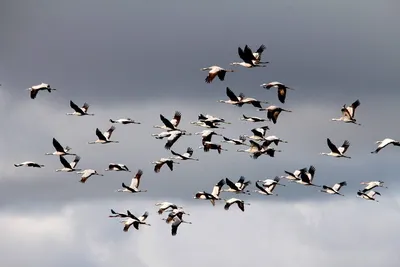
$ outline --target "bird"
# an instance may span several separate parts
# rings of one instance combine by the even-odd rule
[[[210,121],[193,121],[195,122],[190,122],[190,124],[194,124],[194,125],[206,128],[210,128],[214,129],[219,128],[224,129],[224,127],[218,126],[218,124],[214,122]]]
[[[250,146],[249,148],[244,150],[245,149],[238,149],[237,152],[248,152],[246,153],[254,154],[254,153],[262,151],[262,146],[254,141],[252,140],[248,141],[250,142]]]
[[[182,216],[175,216],[173,219],[173,221],[171,225],[171,232],[172,236],[176,236],[177,235],[177,231],[179,226],[181,223],[192,224],[192,222],[184,221],[182,218]]]
[[[109,163],[108,168],[104,170],[107,171],[124,171],[131,172],[128,167],[124,164],[116,163]]]
[[[167,218],[163,218],[162,220],[166,221],[167,224],[170,224],[173,220],[174,218],[178,216],[181,220],[183,215],[184,214],[190,216],[190,214],[185,212],[183,209],[174,209],[168,214]]]
[[[123,231],[126,232],[128,231],[131,225],[133,225],[135,229],[139,230],[139,226],[140,224],[145,225],[151,226],[151,225],[145,222],[149,214],[147,211],[141,216],[138,218],[135,216],[128,210],[128,219],[126,220],[120,221],[125,224],[124,225]]]
[[[292,111],[281,108],[282,107],[274,106],[273,105],[266,108],[260,108],[259,111],[267,111],[267,118],[275,124],[276,124],[280,113],[283,111],[288,112],[292,112]]]
[[[237,198],[231,198],[227,200],[225,200],[225,202],[224,209],[228,211],[231,205],[236,203],[240,210],[243,212],[245,211],[244,205],[250,205],[250,203],[247,203],[242,200],[241,200]]]
[[[225,185],[225,180],[223,179],[221,179],[218,183],[214,185],[213,189],[211,194],[204,191],[200,191],[195,194],[194,199],[196,199],[209,200],[214,207],[215,205],[215,201],[217,200],[221,200],[220,195],[222,187]]]
[[[263,184],[263,186],[269,186],[273,184],[277,185],[286,186],[285,184],[280,183],[280,177],[277,176],[273,179],[257,180],[257,182],[262,182]]]
[[[169,209],[173,210],[178,209],[183,209],[183,207],[179,207],[175,204],[170,202],[161,202],[154,204],[159,207],[158,211],[158,215],[159,213],[160,215],[164,212]]]
[[[241,100],[244,96],[244,94],[242,93],[239,94],[239,96],[235,96],[237,95],[228,87],[226,87],[226,95],[227,95],[229,99],[227,100],[221,100],[217,101],[220,103],[231,104],[242,108],[243,104],[241,101]]]
[[[96,132],[95,132],[98,138],[97,140],[92,142],[88,142],[88,144],[100,144],[115,143],[119,143],[119,141],[115,141],[111,140],[110,139],[115,129],[115,126],[111,126],[107,131],[103,133],[97,128],[96,127]]]
[[[26,162],[18,163],[14,164],[15,167],[27,166],[28,167],[40,168],[45,167],[44,165],[36,163],[37,162],[29,161],[24,161]]]
[[[273,195],[278,196],[278,194],[274,194],[273,192],[276,186],[275,182],[269,185],[263,186],[259,184],[259,182],[258,180],[255,184],[258,189],[259,190],[254,190],[254,192],[264,195]]]
[[[114,218],[117,217],[122,218],[126,218],[130,216],[128,215],[123,213],[119,213],[115,212],[112,208],[111,210],[111,214],[113,215],[109,215],[110,218]]]
[[[224,81],[226,73],[229,72],[234,72],[234,70],[230,69],[225,69],[215,65],[213,66],[202,68],[199,70],[203,71],[207,71],[208,69],[208,75],[205,79],[206,84],[207,83],[211,83],[217,75],[220,81]]]
[[[219,144],[217,144],[209,142],[205,142],[204,141],[203,146],[200,146],[199,149],[203,149],[205,153],[206,152],[209,152],[211,150],[217,150],[219,155],[223,151],[227,151],[227,149],[223,149],[221,145]]]
[[[227,189],[222,189],[223,192],[232,192],[237,194],[241,193],[250,195],[249,190],[245,191],[244,190],[247,186],[247,185],[251,183],[251,181],[247,181],[246,183],[247,183],[245,186],[244,182],[245,178],[242,175],[237,183],[232,182],[229,178],[225,178],[225,180],[226,184],[230,187]]]
[[[288,143],[288,142],[279,138],[275,136],[269,136],[263,139],[266,141],[263,142],[263,146],[266,147],[267,147],[271,144],[274,143],[277,147],[280,142],[283,143]]]
[[[175,111],[173,118],[170,120],[166,119],[162,114],[160,114],[160,118],[164,125],[154,125],[153,128],[158,128],[163,129],[169,131],[178,130],[177,128],[180,123],[182,115],[181,112],[177,111]]]
[[[362,185],[365,185],[365,187],[362,191],[362,192],[366,192],[375,188],[378,187],[389,188],[385,186],[384,187],[384,182],[380,180],[378,181],[373,181],[365,182],[361,182]]]
[[[341,109],[342,116],[339,118],[333,118],[332,121],[342,121],[346,123],[352,123],[358,125],[362,125],[358,123],[357,124],[355,117],[354,119],[355,113],[355,111],[358,106],[360,106],[360,102],[361,101],[357,100],[356,101],[352,103],[352,105],[346,107],[346,105],[343,105],[343,107]]]
[[[330,194],[335,194],[339,195],[344,196],[343,194],[339,193],[339,191],[342,187],[347,185],[347,182],[345,181],[338,183],[335,184],[331,187],[324,185],[322,186],[322,190],[319,191],[324,192]]]
[[[208,114],[204,115],[203,114],[199,114],[198,116],[198,120],[201,121],[209,121],[213,123],[220,123],[231,124],[231,123],[226,121],[225,119],[216,117],[213,116]]]
[[[173,170],[173,164],[179,164],[179,162],[172,160],[174,159],[166,158],[162,158],[157,161],[152,162],[150,163],[155,164],[154,171],[155,173],[159,173],[161,168],[164,164],[168,164],[167,165],[172,172]]]
[[[283,171],[288,175],[286,176],[280,176],[280,178],[285,178],[289,180],[289,181],[293,181],[298,180],[301,173],[306,172],[307,172],[307,168],[303,168],[299,170],[295,170],[293,173],[288,171]],[[310,168],[314,166],[310,166],[308,172],[311,172],[312,168]]]
[[[243,114],[241,118],[240,119],[240,120],[252,122],[264,122],[267,120],[259,117],[255,117],[247,116]]]
[[[400,146],[400,141],[398,141],[388,138],[386,138],[381,141],[376,141],[376,144],[378,144],[378,146],[375,150],[370,153],[375,154],[376,154],[381,150],[390,144],[392,144],[394,146]]]
[[[349,149],[350,144],[348,140],[345,140],[341,147],[335,147],[337,146],[333,144],[329,138],[327,138],[327,144],[331,151],[332,152],[326,153],[319,153],[322,155],[332,156],[335,157],[339,158],[339,157],[351,159],[349,158],[352,158],[343,154],[347,151],[348,147]]]
[[[81,181],[81,183],[85,183],[87,179],[89,179],[91,176],[96,175],[100,176],[104,176],[104,175],[99,173],[95,170],[91,169],[84,169],[86,170],[75,172],[78,174],[82,174],[81,177],[80,183]]]
[[[278,98],[281,103],[285,103],[286,96],[287,90],[287,89],[294,90],[294,89],[283,84],[279,82],[275,81],[274,82],[266,83],[264,83],[261,85],[260,86],[268,90],[272,88],[272,87],[276,87],[278,90]]]
[[[117,120],[111,119],[108,120],[112,123],[116,123],[125,124],[123,125],[128,124],[141,124],[141,122],[136,121],[130,118],[122,118],[118,119],[115,119]]]
[[[70,153],[68,152],[72,149],[68,146],[65,147],[65,148],[54,138],[53,137],[52,143],[56,151],[52,153],[47,153],[44,155],[59,155],[57,156],[64,155],[75,155],[77,154]]]
[[[199,159],[193,158],[192,157],[194,151],[193,150],[191,147],[188,147],[185,153],[181,154],[174,152],[176,151],[171,150],[171,153],[175,156],[170,158],[172,159],[187,160],[189,160],[199,161]]]
[[[140,180],[143,173],[144,172],[140,169],[139,169],[134,177],[132,178],[131,183],[129,186],[125,185],[126,184],[122,182],[122,185],[123,189],[119,189],[115,191],[119,192],[138,193],[141,192],[147,192],[147,190],[139,190]]]
[[[81,116],[87,115],[94,116],[94,114],[87,113],[87,112],[89,108],[89,104],[85,102],[82,107],[78,107],[71,99],[70,102],[70,107],[75,111],[72,113],[66,113],[66,115],[70,115]]]
[[[251,131],[253,134],[252,136],[244,135],[243,136],[252,140],[257,141],[265,141],[265,135],[267,131],[267,130],[271,129],[267,126],[261,126],[263,127],[259,127],[251,129]]]
[[[243,104],[250,104],[257,108],[262,108],[261,103],[268,104],[268,102],[266,101],[261,101],[254,98],[247,97],[242,93],[240,96],[240,102]]]
[[[72,162],[68,162],[64,157],[64,156],[59,156],[59,157],[61,164],[65,167],[61,169],[56,169],[56,172],[68,172],[81,171],[81,169],[76,169],[76,167],[80,160],[81,159],[80,156],[75,156],[74,160]]]
[[[50,94],[52,90],[58,90],[54,88],[51,88],[50,84],[43,83],[40,84],[32,86],[31,87],[26,89],[26,90],[30,91],[30,97],[31,99],[35,99],[39,91],[47,90]]]
[[[239,139],[233,139],[223,136],[224,141],[223,139],[221,142],[228,143],[235,145],[248,145],[244,142],[246,141],[246,137],[242,135],[241,136],[240,134]]]
[[[169,131],[170,134],[167,139],[167,143],[164,146],[165,149],[170,150],[171,148],[179,138],[183,135],[191,135],[191,133],[189,133],[179,130]]]
[[[266,64],[263,62],[261,62],[261,56],[263,52],[266,48],[266,46],[262,44],[256,51],[257,52],[252,52],[253,56],[254,56],[255,60],[253,60],[253,64],[259,64],[261,63]],[[250,51],[252,50],[248,47],[248,48]]]
[[[257,151],[256,152],[251,154],[250,157],[254,158],[252,159],[256,159],[260,156],[266,154],[271,157],[273,157],[275,156],[275,152],[283,152],[280,150],[278,150],[272,147],[267,147],[263,145],[261,145],[261,150]]]
[[[232,65],[239,65],[247,68],[262,67],[266,67],[266,65],[260,65],[261,62],[258,61],[257,60],[253,54],[253,53],[250,48],[246,45],[244,49],[244,50],[240,47],[238,47],[238,51],[239,57],[244,61],[240,62],[233,62],[229,64]],[[268,62],[262,62],[264,64],[270,63]]]
[[[207,142],[211,142],[211,140],[213,135],[220,136],[222,136],[222,134],[220,134],[212,130],[203,130],[202,132],[198,132],[194,134],[197,135],[201,135],[202,139],[202,144],[205,145],[203,144]]]
[[[368,200],[379,202],[379,201],[375,199],[376,194],[377,195],[381,195],[380,193],[372,190],[367,192],[358,191],[357,194],[358,197]]]
[[[295,182],[306,186],[310,186],[321,187],[321,186],[314,184],[313,181],[315,174],[315,167],[311,165],[308,171],[306,171],[303,168],[299,175],[299,178],[293,181]]]

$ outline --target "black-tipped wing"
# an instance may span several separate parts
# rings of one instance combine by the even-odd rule
[[[52,142],[54,147],[56,150],[56,151],[60,152],[64,152],[64,149],[58,141],[54,138],[53,138]]]
[[[97,127],[96,129],[96,134],[99,140],[106,141],[107,141],[107,139],[103,134]]]
[[[232,189],[236,191],[240,191],[240,189],[234,184],[236,183],[233,183],[230,179],[226,178],[225,180],[227,185]]]
[[[239,100],[232,90],[228,87],[226,87],[226,94],[230,100],[234,101],[239,102]]]
[[[327,144],[330,149],[333,153],[341,154],[337,147],[335,147],[337,146],[333,144],[329,138],[327,138]]]
[[[60,161],[61,163],[65,168],[72,169],[72,168],[69,162],[62,156],[60,156]]]
[[[349,148],[350,144],[348,140],[345,140],[342,146],[338,148],[338,151],[342,154],[344,154],[347,150]]]
[[[256,53],[258,53],[261,57],[261,55],[266,48],[267,47],[263,44],[257,49]]]
[[[73,110],[77,112],[77,113],[84,114],[84,111],[71,100],[70,101],[70,106]]]
[[[160,118],[162,122],[163,122],[165,126],[171,129],[175,129],[174,125],[167,119],[161,114],[160,113]]]

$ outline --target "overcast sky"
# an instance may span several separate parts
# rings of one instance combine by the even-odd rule
[[[112,264],[144,266],[210,266],[226,264],[233,266],[269,264],[276,266],[308,265],[313,266],[398,266],[400,259],[394,249],[399,246],[400,195],[397,176],[398,148],[388,147],[375,156],[369,153],[376,148],[375,142],[388,137],[399,140],[398,112],[400,53],[399,19],[396,12],[400,7],[396,1],[339,1],[324,3],[315,0],[297,1],[176,1],[86,1],[14,0],[0,6],[0,116],[3,127],[0,143],[0,257],[6,266],[108,266]],[[271,128],[268,134],[287,140],[288,144],[280,144],[275,158],[263,157],[253,161],[246,153],[235,152],[242,147],[222,144],[229,151],[204,153],[200,148],[200,136],[183,136],[172,149],[183,154],[190,145],[199,161],[182,162],[172,171],[163,167],[160,173],[154,173],[151,162],[172,155],[164,148],[165,140],[156,140],[150,135],[161,131],[152,127],[161,123],[159,114],[171,118],[176,110],[182,113],[181,127],[194,134],[204,129],[190,124],[201,113],[222,117],[232,123],[217,131],[233,139],[242,134],[251,135],[251,128],[267,125]],[[259,179],[272,178],[311,165],[316,167],[315,183],[320,185],[346,181],[349,185],[341,190],[345,197],[325,195],[312,188],[291,184],[276,189],[279,197],[240,196],[251,204],[243,214],[235,205],[228,213],[220,202],[213,208],[209,202],[192,199],[196,191],[211,191],[214,184],[224,177],[236,180],[242,175],[254,182]],[[266,114],[251,106],[236,107],[216,102],[226,98],[226,88],[294,111],[281,114],[277,124],[244,122],[239,120],[242,114],[262,117]],[[231,62],[240,61],[236,48],[247,45],[255,50],[262,44],[267,45],[262,59],[271,63],[265,68],[247,69],[234,66],[235,73],[227,73],[224,82],[215,79],[210,85],[203,82],[206,75],[200,68],[216,65],[227,68]],[[84,184],[79,183],[79,174],[54,172],[61,167],[58,157],[44,155],[53,151],[52,137],[82,157],[77,167],[97,169],[104,177],[92,177]],[[155,202],[172,201],[185,206],[192,215],[185,218],[194,224],[180,226],[178,236],[172,238],[168,227],[156,212]],[[150,226],[124,233],[118,220],[107,219],[110,207],[122,212],[129,208],[137,216],[148,210]],[[109,119],[130,117],[143,123],[139,125],[117,125],[112,137],[120,144],[90,145],[86,143],[96,139],[95,128],[105,131],[111,126]],[[355,198],[360,181],[384,180],[389,188],[380,189],[379,204]],[[342,124],[330,119],[340,117],[340,107],[357,99],[362,103],[355,114],[361,126]],[[116,193],[122,182],[128,183],[139,167],[144,172],[140,186],[149,192],[135,195]],[[352,159],[339,159],[318,155],[329,150],[326,144],[327,137],[340,146],[346,139],[352,144],[346,152]],[[278,80],[296,89],[288,92],[286,104],[278,102],[276,89],[264,90],[259,84]],[[88,101],[93,117],[66,116],[71,99],[79,106]],[[35,100],[31,100],[26,88],[42,82],[48,83],[59,90],[51,93],[40,92]],[[133,173],[104,172],[110,162],[126,164]],[[43,169],[15,168],[13,163],[34,161],[46,165]],[[220,142],[218,135],[213,141]]]

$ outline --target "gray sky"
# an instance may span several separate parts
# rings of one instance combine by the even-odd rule
[[[126,266],[128,255],[140,266],[171,266],[188,242],[194,247],[190,251],[203,250],[206,264],[227,263],[228,244],[243,248],[246,258],[230,263],[234,266],[257,265],[257,257],[266,250],[276,254],[284,246],[293,249],[306,243],[308,247],[293,254],[306,264],[317,266],[335,253],[347,251],[343,258],[332,261],[332,266],[374,265],[378,262],[388,266],[397,266],[400,260],[391,254],[398,243],[397,230],[399,195],[395,193],[400,186],[396,177],[398,148],[388,147],[375,156],[368,153],[375,149],[375,141],[400,136],[400,129],[397,124],[398,74],[400,63],[398,26],[400,21],[395,11],[400,5],[392,1],[362,1],[322,3],[318,1],[255,1],[235,3],[225,1],[179,2],[86,1],[83,5],[80,1],[56,2],[47,0],[27,1],[16,0],[0,6],[0,84],[0,108],[3,134],[0,139],[0,230],[0,240],[11,240],[12,244],[27,243],[20,253],[33,254],[29,262],[46,266],[108,266],[112,261]],[[218,156],[214,150],[207,154],[198,148],[201,144],[199,136],[183,136],[173,147],[173,151],[184,152],[189,145],[200,162],[182,162],[171,172],[166,168],[156,175],[150,162],[171,154],[163,148],[165,140],[156,140],[150,134],[161,132],[151,126],[161,123],[159,113],[170,119],[176,110],[183,112],[181,127],[193,133],[203,129],[189,124],[200,113],[223,117],[233,123],[218,131],[229,137],[251,134],[250,129],[264,125],[271,127],[270,133],[288,141],[274,158],[264,157],[254,160],[244,153],[235,152],[241,147],[225,144],[227,151]],[[314,189],[290,184],[277,189],[279,197],[242,196],[253,204],[243,215],[239,211],[224,212],[221,202],[215,209],[207,202],[193,200],[193,195],[200,190],[210,191],[215,183],[226,176],[235,181],[242,175],[253,181],[283,175],[284,170],[292,171],[312,164],[317,168],[315,183],[331,185],[346,180],[349,185],[342,189],[346,197],[327,196]],[[123,182],[129,183],[133,173],[108,173],[103,177],[91,177],[86,184],[79,183],[79,174],[54,172],[61,167],[58,157],[43,155],[54,150],[51,141],[53,137],[81,156],[80,168],[93,168],[103,173],[109,162],[125,163],[134,173],[139,168],[144,171],[141,187],[150,191],[139,195],[114,193]],[[290,109],[293,113],[281,113],[277,124],[240,122],[241,115],[266,116],[251,106],[237,107],[216,103],[220,99],[226,99],[225,90],[228,85],[232,90]],[[247,44],[255,50],[261,43],[267,46],[262,59],[271,62],[267,68],[251,69],[235,67],[235,73],[227,73],[225,81],[203,82],[206,75],[200,68],[215,65],[228,68],[230,62],[238,61],[237,48]],[[171,241],[169,230],[155,214],[154,203],[162,200],[182,201],[191,209],[193,225],[184,225],[174,242],[177,249],[165,248]],[[118,223],[108,222],[106,215],[111,207],[123,210],[130,209],[139,215],[145,210],[151,211],[151,228],[125,234]],[[141,121],[141,125],[117,125],[113,137],[119,144],[89,146],[86,142],[96,140],[95,127],[105,131],[110,125],[109,118],[129,117]],[[361,181],[383,179],[390,189],[381,189],[380,203],[368,203],[354,197]],[[358,98],[362,102],[355,115],[362,126],[346,125],[329,121],[339,116],[342,104],[350,104]],[[347,152],[351,160],[320,156],[319,152],[328,152],[326,137],[338,145],[347,139],[352,144]],[[259,84],[278,80],[297,90],[288,92],[286,104],[278,103],[276,90],[263,90]],[[10,243],[0,243],[1,258],[9,265],[24,266],[28,263],[10,250]],[[70,99],[78,104],[89,103],[93,117],[68,117]],[[41,91],[34,101],[24,89],[45,81],[59,90],[50,94]],[[14,168],[13,163],[31,160],[47,165],[44,169]],[[43,249],[53,247],[52,256],[44,260],[37,248],[38,242]],[[246,247],[264,233],[269,239],[251,249]],[[277,266],[291,266],[291,262],[276,256],[271,261]],[[372,252],[380,245],[377,258],[367,260],[357,256]],[[235,238],[229,235],[238,226],[249,231]],[[224,229],[218,242],[208,236],[217,229]],[[160,262],[152,262],[155,249],[161,253]],[[372,231],[368,238],[376,241],[357,243]],[[379,229],[381,221],[387,221],[383,234]],[[278,226],[279,234],[271,233],[269,228]],[[190,266],[199,264],[183,256]],[[325,233],[339,232],[334,238]],[[124,247],[132,243],[132,250]]]

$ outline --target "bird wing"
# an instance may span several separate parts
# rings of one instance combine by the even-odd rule
[[[222,81],[224,81],[226,73],[226,70],[219,70],[217,73],[218,78]]]
[[[236,186],[237,185],[230,180],[231,179],[226,178],[225,180],[227,185],[232,189],[236,191],[240,191],[240,189]]]
[[[278,98],[281,103],[285,103],[286,94],[286,90],[287,91],[285,87],[279,86],[278,89]]]
[[[32,90],[31,89],[30,94],[31,99],[35,99],[38,93],[38,90]]]
[[[241,211],[242,210],[244,213],[244,203],[241,201],[236,201],[237,205]]]
[[[166,163],[170,170],[173,171],[173,161],[166,161]]]
[[[82,109],[75,104],[71,99],[70,102],[70,107],[75,111],[78,113],[83,114],[85,113]]]
[[[157,164],[156,164],[154,168],[154,172],[157,173],[159,173],[161,168],[164,164],[166,162],[161,162]]]
[[[333,184],[335,185],[331,188],[334,189],[332,190],[339,191],[342,186],[346,186],[348,184],[344,181],[339,183]]]
[[[171,118],[171,121],[170,121],[173,126],[176,127],[178,126],[181,120],[181,112],[177,111],[176,111],[172,120]]]
[[[313,179],[315,174],[315,170],[316,170],[314,166],[312,165],[311,165],[308,170],[308,175],[309,173],[311,177],[310,180],[311,182]]]
[[[255,182],[257,183],[255,184],[258,189],[263,192],[267,194],[269,194],[262,185],[259,184],[259,182]]]
[[[246,59],[247,60],[243,59],[246,63],[249,63],[253,65],[253,60],[257,60],[254,56],[252,50],[246,45],[244,49],[244,55]]]
[[[236,182],[242,184],[245,182],[245,177],[244,176],[240,176],[239,180]]]
[[[188,157],[192,157],[194,151],[193,148],[189,147],[188,146],[186,153],[183,154]]]
[[[115,126],[111,126],[107,131],[103,133],[104,136],[108,141],[109,139],[110,138],[112,134],[115,129]]]
[[[54,138],[53,137],[53,142],[52,140],[53,145],[56,150],[56,151],[60,152],[64,152],[64,149],[58,141]]]
[[[85,114],[87,112],[89,108],[89,104],[85,102],[82,107],[81,109]]]
[[[221,179],[218,183],[214,185],[211,195],[215,196],[219,196],[222,186],[225,185],[225,180],[223,179]]]
[[[70,163],[70,165],[72,169],[76,167],[76,166],[80,160],[81,159],[80,156],[75,156],[74,160]]]
[[[178,228],[182,221],[176,216],[175,216],[171,225],[171,232],[172,236],[176,236]]]
[[[252,151],[257,150],[255,151],[260,151],[262,148],[259,144],[252,140],[248,141],[250,142],[250,147]]]
[[[205,80],[207,83],[211,83],[217,75],[217,72],[209,72],[207,78],[206,76]]]
[[[175,129],[174,125],[161,114],[160,113],[160,118],[161,120],[167,128],[174,129]]]
[[[143,222],[145,219],[146,221],[147,216],[148,218],[149,213],[146,211],[143,215],[139,217],[139,220]]]
[[[171,153],[176,156],[179,157],[183,158],[185,157],[181,154],[174,152],[176,151],[171,150]]]
[[[380,195],[380,193],[372,190],[367,193],[365,194],[371,198],[373,198],[376,194]]]
[[[251,132],[256,136],[263,137],[263,133],[261,128],[253,128],[255,129],[251,129]]]
[[[363,192],[366,192],[378,186],[377,184],[373,183],[368,183],[367,185],[363,190]]]
[[[173,134],[172,134],[167,138],[167,142],[164,147],[168,150],[171,149],[171,148],[176,141],[181,137],[182,133],[183,132],[177,132]]]
[[[96,134],[99,140],[106,141],[107,141],[107,139],[101,131],[97,128],[96,129]]]
[[[239,56],[244,62],[248,61],[248,58],[247,58],[245,53],[241,47],[238,47],[238,52]]]
[[[263,44],[257,49],[256,53],[260,54],[259,55],[259,58],[263,52],[266,48],[267,47]]]
[[[347,109],[351,118],[354,118],[355,114],[355,112],[356,108],[360,105],[360,101],[358,100],[356,100],[356,101],[352,103],[352,105],[347,107],[346,109]]]
[[[65,168],[72,169],[72,167],[68,161],[62,156],[60,156],[60,161],[61,163]]]
[[[133,176],[130,186],[132,188],[139,188],[141,176],[142,176],[143,172],[141,169],[139,169],[135,176],[134,178]]]
[[[226,94],[231,101],[239,102],[239,100],[233,91],[228,87],[226,87]]]
[[[348,140],[345,140],[342,146],[338,148],[338,151],[342,154],[344,154],[347,150],[349,148],[350,144]]]
[[[330,149],[333,153],[341,154],[337,147],[333,144],[329,138],[327,138],[327,144]]]

